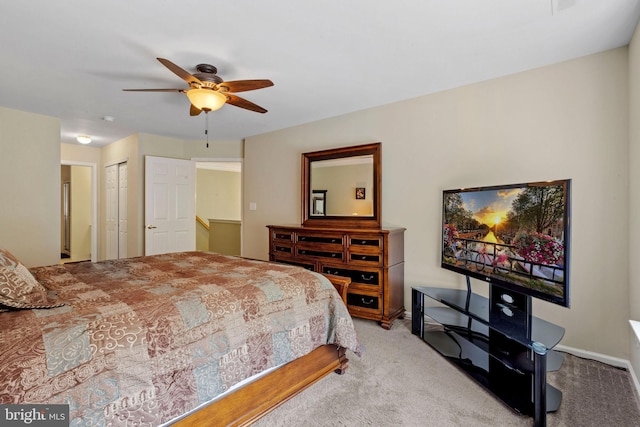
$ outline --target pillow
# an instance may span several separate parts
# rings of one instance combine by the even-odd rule
[[[47,289],[38,282],[23,264],[8,251],[0,248],[0,304],[8,307],[17,308],[51,308],[61,306],[65,304],[49,297]]]

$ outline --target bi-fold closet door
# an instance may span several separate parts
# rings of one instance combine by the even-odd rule
[[[121,162],[106,167],[105,175],[106,183],[106,259],[127,258],[127,235],[128,231],[127,216],[128,212],[127,205],[127,162]]]

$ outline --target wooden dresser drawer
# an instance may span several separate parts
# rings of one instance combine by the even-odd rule
[[[293,248],[291,244],[282,244],[274,241],[273,246],[273,251],[279,254],[285,254],[291,256],[293,255]]]
[[[275,229],[273,230],[272,241],[274,242],[278,242],[282,243],[287,242],[291,245],[294,241],[294,232],[289,230],[283,230]]]
[[[379,311],[381,307],[380,298],[376,296],[367,295],[349,292],[347,296],[347,305],[372,310]]]
[[[297,246],[296,251],[296,256],[303,257],[309,257],[319,259],[330,259],[338,261],[344,261],[344,254],[342,250],[322,250],[325,248],[309,247],[309,248]]]
[[[381,254],[356,253],[349,251],[348,256],[348,262],[352,264],[368,265],[377,266],[382,264],[383,259]]]
[[[343,248],[344,244],[344,234],[313,234],[299,233],[297,236],[297,242],[300,243],[302,242],[307,243],[318,244],[323,245],[327,244],[332,245],[338,245]]]
[[[381,282],[381,271],[376,269],[366,270],[355,269],[340,267],[326,265],[322,265],[322,273],[337,275],[351,278],[353,284],[360,284],[374,286],[379,286]]]
[[[351,234],[348,236],[349,246],[353,248],[361,248],[372,249],[376,250],[381,253],[383,248],[383,240],[381,236],[377,235],[365,235]]]

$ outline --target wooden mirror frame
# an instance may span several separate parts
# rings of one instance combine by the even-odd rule
[[[311,152],[302,154],[302,225],[310,227],[321,227],[372,228],[377,229],[381,228],[381,186],[382,180],[381,175],[382,167],[381,160],[382,154],[380,141],[375,143]],[[315,161],[339,159],[365,155],[373,155],[373,216],[325,216],[319,217],[311,215],[311,164]]]

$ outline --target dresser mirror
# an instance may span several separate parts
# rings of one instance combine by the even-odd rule
[[[304,226],[331,227],[380,228],[381,224],[381,142],[306,153],[302,154],[302,209]]]

